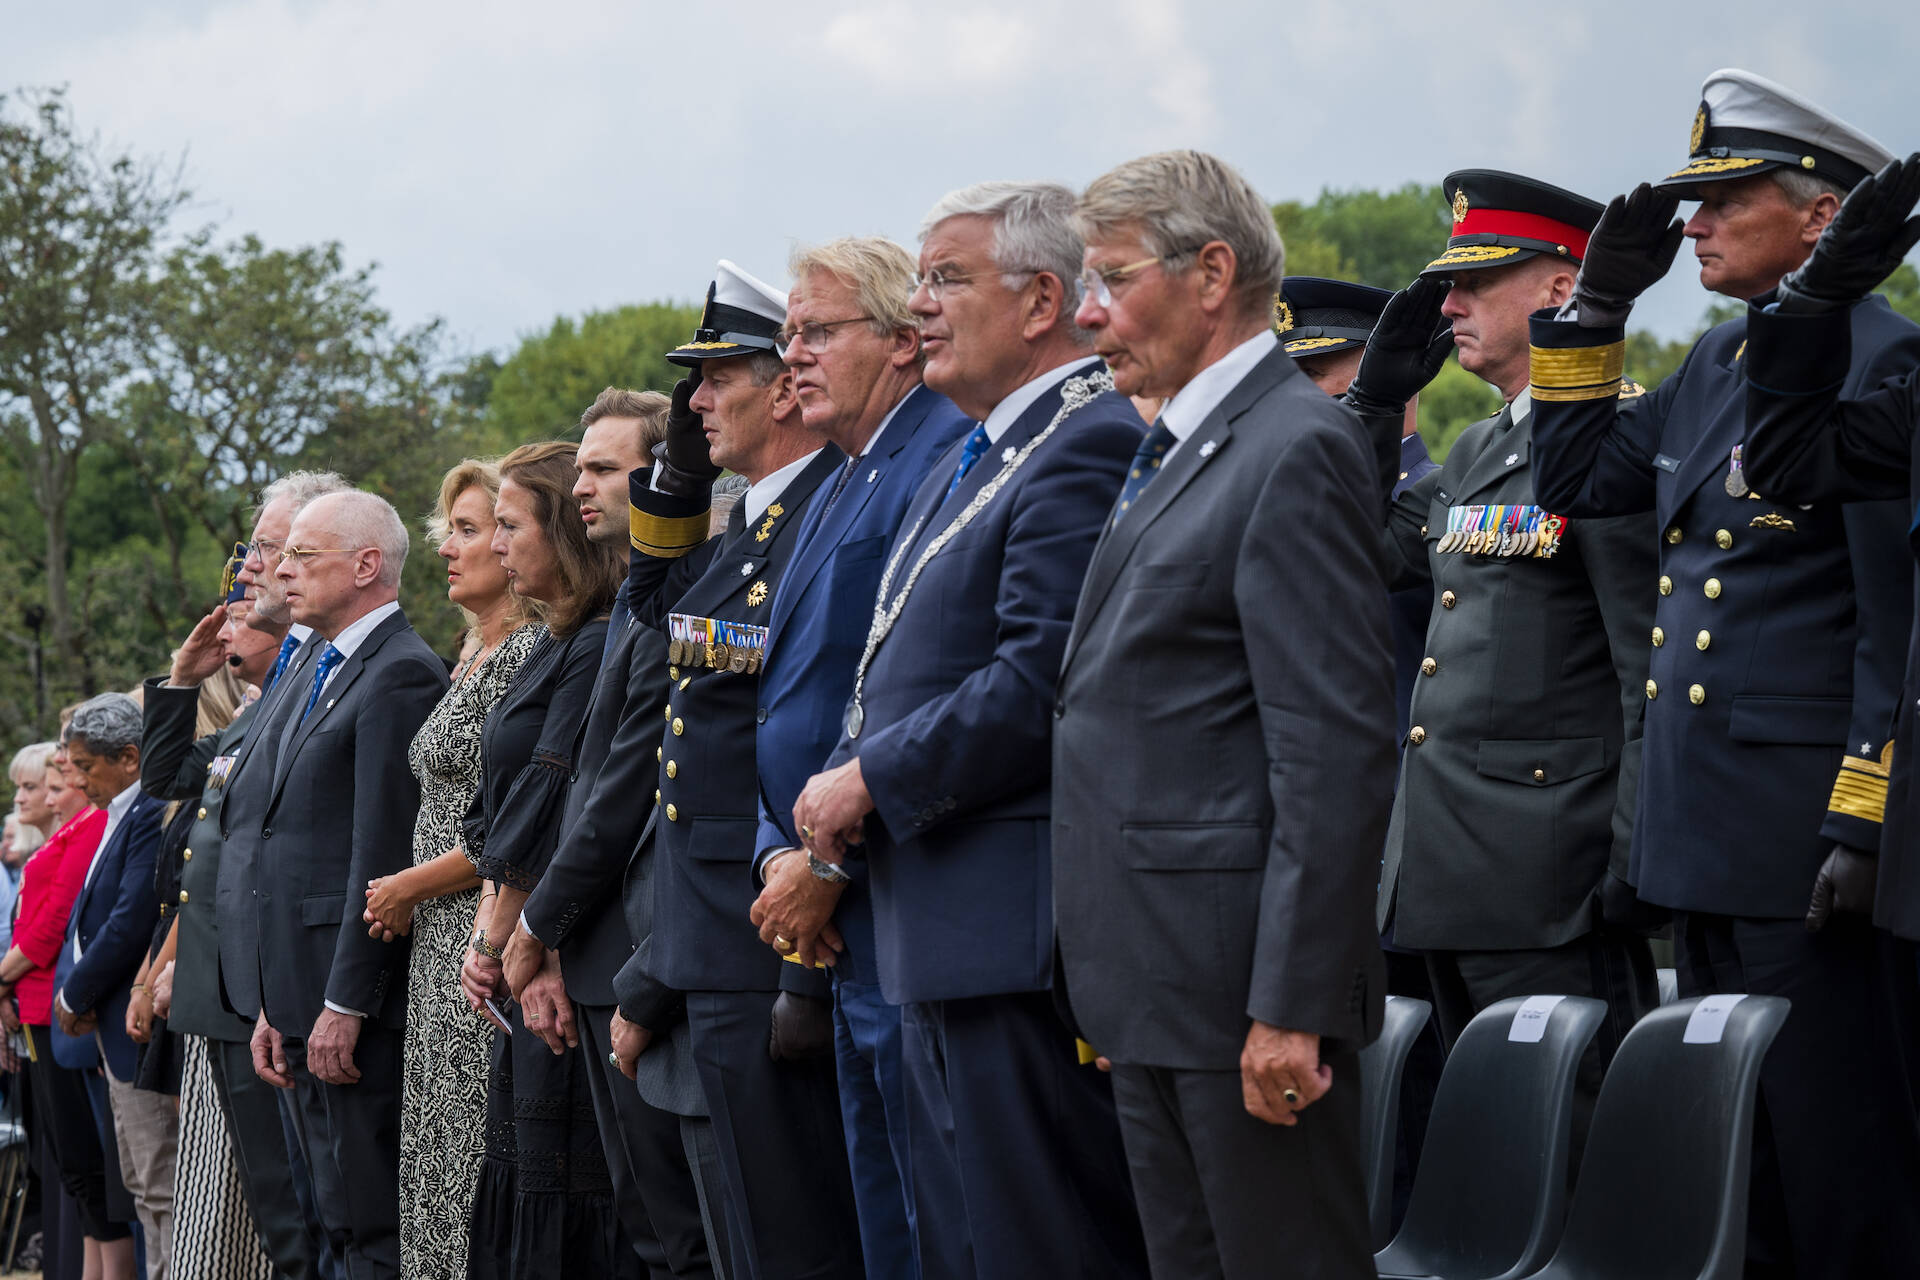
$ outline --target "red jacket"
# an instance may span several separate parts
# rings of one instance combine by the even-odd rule
[[[31,856],[23,871],[12,943],[36,966],[18,980],[15,988],[22,1022],[43,1027],[50,1024],[55,968],[61,946],[65,942],[69,915],[99,846],[107,821],[106,809],[90,806],[61,827]]]

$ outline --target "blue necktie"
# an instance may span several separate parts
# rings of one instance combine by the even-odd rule
[[[984,424],[976,426],[964,443],[960,460],[956,471],[950,483],[946,496],[950,498],[960,485],[965,476],[984,454],[991,443]]]
[[[302,722],[313,709],[318,700],[323,687],[330,673],[345,655],[329,642],[323,651],[316,666],[313,684],[301,716]]]
[[[300,646],[300,641],[290,632],[284,639],[268,677],[261,691],[262,695],[271,689],[286,669]]]
[[[1176,438],[1170,430],[1157,420],[1140,444],[1135,454],[1111,520],[1111,524],[1117,524],[1157,472],[1165,455],[1176,444]]]

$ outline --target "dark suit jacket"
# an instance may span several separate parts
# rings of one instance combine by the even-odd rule
[[[1078,605],[1054,709],[1053,884],[1059,944],[1070,1005],[1086,1038],[1115,1062],[1236,1071],[1251,1019],[1360,1044],[1376,1035],[1383,1012],[1384,968],[1371,911],[1394,771],[1387,582],[1380,563],[1378,456],[1357,417],[1314,387],[1277,347],[1230,391],[1095,548]]]
[[[125,1020],[133,977],[148,953],[157,912],[155,863],[160,841],[160,815],[164,805],[143,792],[138,794],[109,839],[96,853],[91,874],[73,905],[56,967],[55,992],[75,1014],[96,1013],[108,1066],[120,1081],[132,1080],[139,1048],[125,1035]],[[56,1062],[73,1069],[87,1069],[100,1064],[95,1036],[67,1037],[54,1017],[51,1035]],[[73,957],[76,939],[83,954],[77,962]]]
[[[449,685],[444,665],[398,612],[384,619],[337,668],[310,715],[298,719],[311,687],[312,664],[281,678],[290,685],[282,737],[264,804],[239,802],[258,793],[250,784],[228,799],[228,826],[258,841],[251,888],[259,915],[258,951],[250,971],[269,1023],[285,1035],[305,1039],[327,1000],[397,1028],[405,1021],[407,947],[370,938],[362,918],[367,881],[412,866],[411,837],[420,797],[407,757],[411,740]]]
[[[234,774],[216,780],[209,771],[216,758],[235,756],[259,717],[265,700],[253,701],[221,732],[194,739],[199,688],[167,688],[165,676],[146,680],[143,704],[142,787],[157,799],[194,805],[196,812],[181,865],[179,902],[170,905],[177,913],[175,976],[168,1029],[227,1042],[248,1040],[254,1027],[222,1002],[215,906],[222,847],[221,815]]]
[[[1813,316],[1770,315],[1756,308],[1749,312],[1746,472],[1753,487],[1784,503],[1890,500],[1911,511],[1920,499],[1920,451],[1912,447],[1920,421],[1920,377],[1911,371],[1869,388],[1850,377],[1855,325],[1845,311]],[[1892,741],[1876,762],[1848,756],[1849,788],[1868,809],[1885,796],[1875,923],[1906,939],[1920,941],[1920,785],[1916,784],[1916,753],[1920,751],[1920,618],[1911,633],[1902,691],[1895,705]],[[1908,547],[1920,562],[1920,514],[1909,523]],[[1915,593],[1920,598],[1920,564],[1916,564]]]
[[[872,484],[859,475],[824,519],[811,507],[793,557],[773,598],[767,663],[760,676],[760,715],[755,750],[760,795],[756,863],[775,849],[799,846],[792,822],[792,807],[809,778],[819,772],[840,739],[855,670],[864,645],[885,560],[910,502],[929,475],[952,476],[935,463],[973,424],[943,396],[919,386],[903,401],[867,460],[867,470],[879,473]],[[834,919],[847,947],[836,966],[842,980],[875,983],[873,921],[864,865],[856,861],[848,867],[855,879],[842,894]]]
[[[1673,376],[1639,398],[1540,398],[1533,427],[1535,483],[1544,505],[1573,518],[1654,511],[1660,532],[1659,594],[1654,621],[1665,641],[1652,649],[1632,878],[1640,897],[1672,909],[1789,920],[1804,915],[1815,874],[1834,841],[1873,852],[1882,845],[1880,817],[1853,784],[1891,741],[1913,618],[1913,566],[1904,546],[1911,512],[1904,502],[1820,504],[1809,510],[1728,491],[1730,458],[1747,434],[1746,319],[1743,315],[1704,334]],[[1920,329],[1875,297],[1852,308],[1853,354],[1843,393],[1853,396],[1920,363]],[[1610,359],[1625,334],[1535,314],[1532,325],[1536,383],[1547,379],[1552,396],[1582,395],[1551,384]]]
[[[864,852],[872,883],[879,978],[887,1001],[898,1004],[1048,989],[1052,976],[1052,904],[1049,850],[1051,736],[1054,687],[1085,568],[1146,428],[1128,399],[1108,391],[1070,413],[960,533],[927,562],[864,682],[862,734],[841,740],[827,766],[857,757],[876,808]],[[1061,384],[1041,394],[947,496],[964,442],[958,442],[934,465],[909,507],[896,545],[889,601],[897,600],[924,551],[1055,417],[1062,404]],[[1086,360],[1075,376],[1100,368]]]
[[[1647,516],[1570,521],[1552,558],[1440,552],[1453,507],[1537,504],[1531,467],[1530,416],[1516,423],[1510,406],[1461,434],[1443,467],[1403,491],[1388,515],[1387,562],[1395,587],[1422,586],[1444,593],[1431,613],[1422,657],[1436,663],[1432,674],[1420,677],[1412,702],[1413,738],[1405,748],[1376,917],[1382,928],[1393,913],[1395,943],[1416,949],[1489,950],[1554,947],[1588,932],[1597,922],[1598,893],[1608,870],[1627,878],[1635,805],[1656,558],[1654,525]]]

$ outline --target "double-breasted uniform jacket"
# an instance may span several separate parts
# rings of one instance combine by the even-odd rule
[[[794,556],[772,601],[767,665],[762,673],[756,751],[760,798],[756,863],[776,850],[800,845],[792,821],[793,804],[809,779],[820,771],[840,740],[855,669],[868,633],[875,593],[906,509],[936,461],[973,425],[947,398],[920,385],[902,400],[840,499],[823,518],[818,503],[808,510]],[[838,979],[869,985],[879,982],[874,960],[873,920],[864,860],[853,858],[845,864],[852,879],[840,897],[833,918],[845,946],[834,967]]]
[[[220,998],[219,957],[214,911],[222,844],[220,826],[233,760],[259,718],[266,699],[252,701],[223,730],[195,739],[198,687],[169,688],[164,676],[146,680],[143,703],[144,725],[141,764],[143,789],[159,799],[196,806],[180,868],[177,901],[158,904],[163,917],[177,913],[174,995],[167,1022],[170,1030],[225,1042],[246,1042],[254,1026],[225,1006]]]
[[[758,892],[752,873],[758,819],[755,744],[758,710],[758,669],[738,671],[710,666],[704,653],[696,661],[669,665],[663,673],[672,685],[658,731],[659,812],[652,863],[653,930],[636,959],[655,980],[677,991],[771,991],[783,987],[783,969],[801,973],[762,942],[748,915]],[[757,522],[744,524],[744,499],[723,537],[709,539],[680,556],[636,556],[630,577],[629,603],[638,624],[668,633],[671,614],[763,627],[808,503],[825,498],[820,488],[844,464],[844,456],[832,447],[822,449],[788,484]],[[706,518],[706,498],[685,498],[634,488],[632,518],[639,543],[657,548],[686,547]]]
[[[1756,307],[1748,313],[1746,476],[1752,488],[1786,504],[1892,500],[1911,513],[1920,501],[1920,451],[1912,447],[1920,422],[1920,376],[1912,369],[1876,387],[1858,386],[1850,375],[1855,324],[1846,312],[1799,316],[1769,314]],[[1874,922],[1905,939],[1920,941],[1920,789],[1915,776],[1916,752],[1920,752],[1920,619],[1916,619],[1907,655],[1904,685],[1895,707],[1892,741],[1877,761],[1848,759],[1847,766],[1867,779],[1887,778]],[[1920,512],[1908,524],[1908,545],[1915,562],[1914,591],[1920,596]]]
[[[397,610],[374,627],[354,652],[339,663],[310,713],[301,718],[317,664],[311,660],[289,667],[286,712],[260,734],[282,738],[270,769],[249,770],[243,757],[240,784],[222,810],[226,851],[243,842],[253,846],[247,888],[258,919],[254,955],[237,958],[234,972],[222,937],[223,976],[238,1012],[251,1017],[263,1009],[274,1028],[297,1039],[306,1037],[327,1000],[397,1029],[404,1023],[407,947],[370,938],[362,919],[366,883],[412,865],[411,837],[419,799],[407,754],[413,737],[449,685],[445,666]],[[228,922],[223,903],[218,920],[223,935]]]
[[[1110,390],[1089,396],[1022,460],[1020,456],[1062,409],[1064,387],[1102,367],[1087,360],[1036,398],[948,495],[965,444],[959,440],[931,467],[904,516],[882,607],[905,603],[865,676],[859,736],[841,738],[826,767],[857,757],[876,810],[865,843],[850,852],[867,863],[873,897],[875,946],[882,992],[890,1003],[901,1004],[1048,990],[1052,983],[1051,736],[1055,683],[1085,569],[1146,428],[1130,401]],[[928,559],[926,553],[1005,471],[1007,478],[962,529]]]
[[[1455,513],[1475,512],[1488,528],[1545,526],[1532,475],[1531,415],[1510,405],[1461,433],[1443,466],[1401,492],[1389,510],[1387,556],[1395,587],[1427,584],[1437,594],[1425,634],[1377,908],[1382,929],[1391,915],[1396,943],[1420,950],[1499,950],[1558,946],[1587,932],[1596,924],[1598,891],[1610,866],[1624,880],[1628,870],[1656,556],[1650,516],[1565,522],[1552,545],[1530,537],[1462,539]],[[1373,424],[1378,431],[1398,431],[1392,420]]]
[[[1871,852],[1879,850],[1886,778],[1876,770],[1891,739],[1913,616],[1912,565],[1905,546],[1909,511],[1896,502],[1799,505],[1769,501],[1753,490],[1738,456],[1747,431],[1747,319],[1729,321],[1703,335],[1674,374],[1644,397],[1616,399],[1625,332],[1535,313],[1532,328],[1536,486],[1545,505],[1572,518],[1654,511],[1660,559],[1644,732],[1641,799],[1633,846],[1633,881],[1641,898],[1673,909],[1784,920],[1804,915],[1815,874],[1835,841]],[[1920,329],[1876,297],[1852,308],[1853,355],[1845,390],[1853,395],[1920,362]]]
[[[1116,1062],[1196,1070],[1237,1070],[1251,1018],[1362,1045],[1379,1032],[1385,970],[1371,913],[1394,771],[1387,580],[1381,563],[1379,459],[1358,418],[1313,386],[1277,347],[1225,395],[1095,547],[1076,609],[1054,705],[1052,858],[1057,936],[1067,996],[1083,1036]]]

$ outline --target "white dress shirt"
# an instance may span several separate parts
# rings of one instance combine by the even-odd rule
[[[820,451],[815,450],[765,476],[751,485],[741,499],[745,514],[745,523],[750,525],[760,520],[766,511],[788,486],[817,456]]]
[[[1049,389],[1065,381],[1069,376],[1086,372],[1098,365],[1094,360],[1076,359],[1046,371],[1011,392],[987,415],[984,425],[990,443],[997,444],[1018,418]]]
[[[1203,369],[1162,406],[1158,420],[1175,436],[1175,443],[1162,458],[1163,468],[1238,383],[1279,344],[1270,329],[1263,328],[1258,334],[1232,349],[1219,359]]]

